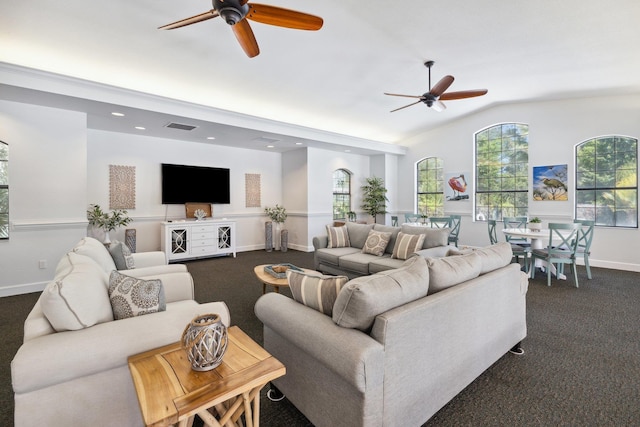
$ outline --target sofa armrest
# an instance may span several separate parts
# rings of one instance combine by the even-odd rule
[[[149,252],[132,253],[132,254],[136,268],[148,267],[162,265],[167,265],[165,253],[161,251],[151,251]]]
[[[183,264],[166,264],[162,265],[158,265],[154,266],[143,267],[126,270],[119,270],[120,273],[134,277],[150,276],[164,274],[180,272],[187,272],[187,267]]]
[[[326,235],[322,235],[320,236],[315,236],[312,241],[315,250],[328,247],[328,236]]]
[[[165,274],[146,276],[135,276],[144,280],[160,279],[163,285],[165,296],[165,301],[169,303],[186,300],[194,300],[194,286],[193,279],[190,273],[186,272],[175,272]]]
[[[265,325],[334,372],[362,393],[368,389],[382,384],[384,372],[384,350],[382,345],[368,335],[358,330],[339,327],[333,322],[332,318],[299,303],[283,295],[275,293],[269,293],[260,297],[255,306],[255,314]]]

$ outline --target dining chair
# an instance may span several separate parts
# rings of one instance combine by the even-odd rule
[[[578,245],[578,230],[583,226],[579,223],[548,223],[549,235],[548,248],[531,250],[531,264],[532,266],[537,258],[548,263],[547,270],[547,284],[551,287],[552,264],[558,264],[557,269],[558,273],[562,273],[564,264],[571,264],[573,272],[576,289],[578,286],[578,281],[576,259],[576,253]],[[530,268],[530,277],[534,279],[536,268]]]
[[[511,246],[512,251],[515,262],[520,263],[519,259],[522,255],[523,259],[523,265],[524,271],[528,273],[531,263],[528,262],[529,254],[530,250],[528,247],[524,247],[517,244],[511,243],[509,242]],[[497,233],[496,229],[497,221],[495,220],[487,220],[489,237],[491,245],[498,243]]]
[[[503,217],[503,224],[504,228],[519,228],[524,229],[527,227],[527,223],[528,219],[524,216],[519,216],[515,217]],[[506,241],[513,244],[516,244],[523,247],[529,247],[530,245],[529,241],[525,238],[520,238],[506,235]]]
[[[591,220],[574,219],[574,223],[578,223],[582,225],[578,230],[577,235],[578,243],[577,241],[576,257],[582,256],[583,257],[588,279],[591,280],[592,276],[589,263],[590,249],[593,237],[595,225],[595,222]]]
[[[395,227],[399,226],[398,225],[398,216],[391,216],[391,225]]]
[[[431,228],[451,228],[451,221],[452,223],[451,217],[447,216],[445,217],[430,217],[430,222]]]
[[[405,214],[405,222],[408,223],[416,223],[420,222],[420,215],[416,214]]]
[[[448,238],[448,243],[454,243],[455,246],[458,247],[458,239],[460,230],[461,222],[461,215],[450,215],[450,221],[451,231]]]

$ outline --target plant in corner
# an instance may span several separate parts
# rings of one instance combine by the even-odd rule
[[[382,178],[376,177],[371,177],[366,179],[366,184],[361,187],[363,194],[363,198],[361,208],[367,213],[373,217],[375,224],[377,215],[387,213],[386,208],[386,203],[388,199],[386,195],[387,190],[384,186],[384,182]]]
[[[268,217],[274,222],[279,224],[284,223],[287,217],[286,209],[276,204],[275,208],[265,207],[265,212]]]
[[[109,213],[103,211],[99,204],[91,204],[87,212],[87,218],[89,222],[89,225],[103,229],[105,234],[104,243],[109,245],[110,241],[109,232],[115,230],[121,226],[125,226],[133,220],[128,215],[127,210],[118,209],[114,210]]]

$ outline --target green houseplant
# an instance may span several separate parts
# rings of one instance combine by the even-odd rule
[[[540,231],[542,227],[542,221],[541,219],[537,217],[534,217],[529,220],[528,228],[534,231]]]
[[[388,199],[386,195],[387,190],[384,186],[384,182],[382,178],[376,177],[371,177],[366,179],[366,184],[361,187],[363,194],[363,198],[361,208],[367,213],[373,217],[375,224],[377,215],[387,213],[386,208],[386,203]]]
[[[109,232],[115,230],[119,227],[128,225],[132,220],[128,215],[127,210],[118,209],[114,210],[109,213],[103,211],[99,204],[91,204],[87,212],[87,217],[90,226],[100,228],[105,232],[104,243],[106,244],[110,243],[110,239]]]

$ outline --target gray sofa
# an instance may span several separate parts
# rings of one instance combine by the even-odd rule
[[[315,426],[420,426],[489,367],[526,337],[525,300],[529,280],[517,264],[511,264],[511,247],[504,242],[463,255],[436,259],[413,256],[400,268],[350,280],[337,294],[331,317],[302,302],[274,292],[263,296],[256,303],[255,312],[264,325],[264,347],[287,366],[287,374],[273,383]],[[306,278],[306,287],[313,279]]]
[[[342,275],[352,278],[377,273],[383,271],[400,267],[403,263],[404,259],[395,259],[391,257],[399,231],[408,234],[426,234],[421,250],[416,252],[424,257],[431,257],[435,258],[445,256],[452,246],[448,246],[449,227],[442,229],[404,225],[397,227],[374,224],[359,224],[348,221],[345,225],[348,232],[350,246],[328,248],[328,236],[324,234],[313,238],[314,254],[314,266],[316,270],[327,274]],[[391,232],[391,238],[382,256],[361,253],[370,230],[385,232]]]
[[[178,341],[185,327],[197,314],[218,313],[225,325],[229,325],[229,310],[224,302],[199,304],[195,301],[192,277],[184,265],[177,264],[167,265],[163,252],[150,252],[131,254],[136,268],[119,271],[125,275],[145,280],[161,279],[167,310],[119,320],[115,320],[108,293],[110,273],[117,267],[103,244],[87,236],[58,263],[54,280],[48,284],[24,323],[24,341],[11,363],[12,382],[15,400],[15,426],[114,426],[123,427],[144,425],[127,361],[129,356]]]

